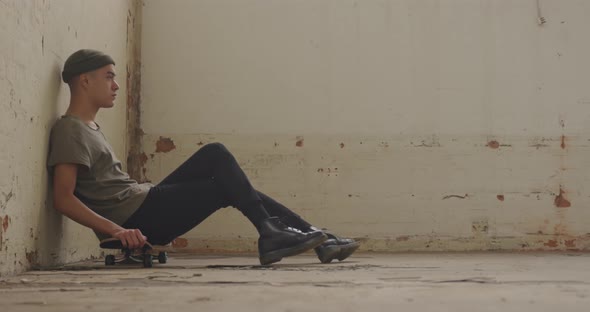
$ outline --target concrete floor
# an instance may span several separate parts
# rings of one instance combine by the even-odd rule
[[[135,266],[104,267],[101,260],[79,263],[52,270],[32,271],[17,276],[0,278],[0,311],[229,311],[441,311],[590,311],[590,254],[569,253],[565,254],[518,254],[510,253],[424,254],[359,254],[344,262],[322,265],[311,254],[290,258],[270,267],[257,267],[257,258],[250,256],[208,256],[173,254],[166,265],[155,264],[150,270]]]

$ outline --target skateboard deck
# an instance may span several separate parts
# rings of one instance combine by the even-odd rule
[[[127,264],[142,263],[144,267],[152,267],[154,259],[163,264],[167,262],[168,258],[167,251],[170,250],[170,246],[157,245],[153,245],[148,242],[142,247],[135,249],[124,248],[120,240],[116,238],[108,238],[100,241],[100,248],[121,250],[123,255],[117,258],[115,255],[109,254],[105,256],[105,264],[106,266],[118,264]]]

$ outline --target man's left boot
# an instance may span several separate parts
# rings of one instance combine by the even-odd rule
[[[288,226],[281,222],[278,217],[269,217],[261,222],[259,228],[260,237],[258,241],[259,257],[261,265],[267,265],[279,261],[284,257],[293,256],[314,248],[326,241],[327,235],[321,231],[317,231],[303,232],[295,228]]]
[[[329,263],[336,259],[342,261],[347,258],[355,252],[359,247],[360,243],[350,238],[342,238],[335,235],[324,230],[323,232],[328,236],[327,240],[319,246],[314,249],[319,259],[323,263]],[[316,231],[320,229],[314,227],[310,227],[312,231]]]

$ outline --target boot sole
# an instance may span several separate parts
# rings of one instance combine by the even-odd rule
[[[347,258],[355,252],[359,247],[360,243],[356,242],[351,244],[343,245],[337,245],[322,247],[320,250],[316,249],[316,253],[321,263],[331,263],[335,259],[342,261]]]
[[[336,245],[332,246],[329,246],[323,247],[322,246],[320,250],[316,249],[316,253],[321,263],[330,263],[331,261],[339,256],[341,247]]]
[[[351,255],[360,247],[360,243],[356,242],[355,243],[349,244],[342,247],[340,254],[338,257],[338,261],[342,261],[347,258]]]
[[[324,233],[323,235],[313,238],[298,245],[291,247],[277,250],[265,253],[264,255],[260,256],[260,261],[261,265],[266,265],[271,264],[277,262],[281,260],[285,257],[293,256],[314,248],[320,245],[329,238]]]

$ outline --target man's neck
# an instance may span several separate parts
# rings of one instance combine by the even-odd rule
[[[74,116],[89,124],[93,124],[95,119],[98,112],[98,109],[94,107],[86,100],[77,98],[73,95],[70,101],[70,104],[65,114],[68,115]]]

